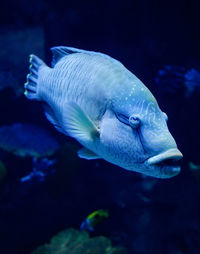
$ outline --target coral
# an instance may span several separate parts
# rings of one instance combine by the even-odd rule
[[[30,253],[33,254],[84,254],[126,254],[126,250],[124,248],[118,247],[113,247],[110,240],[107,238],[103,236],[99,236],[91,238],[90,237],[88,233],[84,231],[83,232],[76,230],[72,228],[69,228],[59,233],[51,239],[49,244],[45,244],[39,247],[35,250]]]
[[[14,124],[0,126],[0,148],[6,151],[14,154],[21,157],[25,157],[29,156],[39,158],[53,155],[58,149],[59,145],[56,139],[45,129],[36,125],[25,123],[12,123]]]

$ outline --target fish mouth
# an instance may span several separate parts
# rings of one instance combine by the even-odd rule
[[[174,176],[178,174],[179,174],[181,168],[179,164],[179,160],[181,160],[183,156],[181,152],[178,149],[174,148],[175,149],[170,149],[166,151],[155,156],[151,157],[148,159],[147,160],[148,165],[153,166],[159,167],[160,173],[160,177],[162,178],[166,178]]]

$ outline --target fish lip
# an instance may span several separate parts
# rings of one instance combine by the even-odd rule
[[[170,178],[175,176],[179,174],[181,170],[181,167],[179,166],[162,166],[160,169],[160,176],[158,177],[163,178]]]
[[[169,160],[173,162],[180,161],[178,160],[182,159],[183,155],[182,154],[177,148],[172,148],[174,149],[170,149],[164,152],[149,158],[147,160],[148,165],[155,165],[165,161]]]

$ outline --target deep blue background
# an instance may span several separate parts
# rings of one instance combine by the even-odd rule
[[[81,221],[91,212],[96,209],[105,208],[110,209],[110,218],[96,230],[95,235],[103,234],[109,237],[115,244],[119,244],[128,248],[130,254],[160,253],[165,254],[200,254],[200,184],[199,179],[194,177],[189,170],[188,163],[192,161],[200,165],[199,148],[200,125],[199,120],[200,95],[197,91],[189,98],[185,98],[183,94],[164,94],[161,87],[155,85],[155,78],[159,69],[166,64],[174,64],[189,68],[194,67],[199,69],[200,61],[200,17],[200,2],[196,0],[184,1],[155,1],[151,0],[123,1],[106,0],[98,1],[36,1],[9,0],[1,2],[0,10],[0,38],[7,38],[9,32],[13,35],[11,39],[12,49],[16,54],[9,54],[10,44],[1,45],[1,52],[7,52],[7,58],[0,59],[0,71],[12,71],[23,86],[28,69],[28,64],[23,52],[26,42],[20,42],[15,36],[15,31],[24,31],[35,27],[43,29],[44,49],[42,53],[45,61],[49,64],[51,60],[50,46],[63,45],[103,52],[119,60],[130,70],[143,81],[156,97],[161,108],[169,117],[168,126],[184,156],[181,174],[173,179],[165,180],[156,180],[143,178],[139,174],[129,172],[102,161],[88,161],[80,160],[76,155],[78,144],[68,138],[64,141],[63,136],[53,129],[44,116],[40,103],[27,101],[23,96],[15,98],[10,90],[0,91],[0,125],[22,122],[36,123],[46,128],[63,144],[67,142],[68,146],[56,155],[58,163],[56,175],[44,183],[32,184],[20,184],[19,179],[31,169],[31,159],[22,159],[9,154],[4,154],[3,158],[8,170],[8,178],[0,190],[0,254],[26,254],[39,245],[45,243],[55,234],[61,230],[70,227],[79,228]],[[29,42],[32,49],[40,37]],[[147,183],[154,185],[148,190]],[[16,64],[12,65],[13,60]]]

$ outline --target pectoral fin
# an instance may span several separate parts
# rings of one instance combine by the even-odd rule
[[[65,134],[64,129],[63,131],[62,127],[59,122],[57,118],[56,119],[56,115],[55,112],[51,109],[49,105],[45,104],[44,107],[44,112],[46,117],[54,126],[58,131]]]
[[[76,103],[71,102],[66,104],[65,109],[64,118],[63,123],[65,131],[66,130],[68,135],[75,138],[76,139],[80,142],[88,143],[89,142],[93,142],[95,138],[99,136],[99,132],[96,126]]]
[[[96,154],[92,152],[93,151],[86,149],[88,148],[83,148],[78,151],[78,155],[81,159],[82,158],[89,160],[96,159],[101,159],[101,157],[100,157]]]

